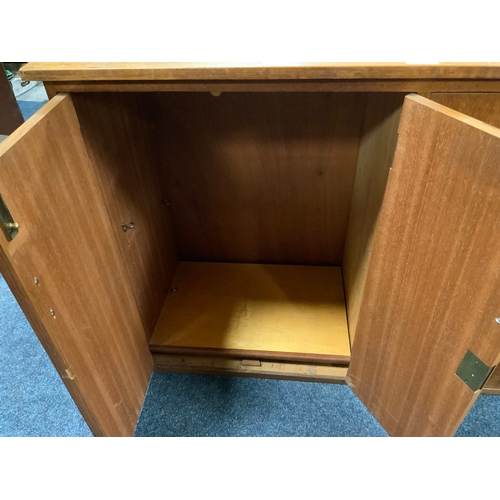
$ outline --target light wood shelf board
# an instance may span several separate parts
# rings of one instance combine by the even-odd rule
[[[181,348],[186,355],[190,347],[198,353],[205,349],[209,352],[216,351],[242,355],[247,352],[253,357],[276,357],[278,353],[290,359],[307,359],[348,362],[350,353],[342,277],[340,267],[180,262],[171,287],[177,290],[168,296],[150,343],[151,352],[179,352]]]

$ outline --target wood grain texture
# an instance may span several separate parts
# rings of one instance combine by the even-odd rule
[[[472,117],[496,127],[500,127],[500,93],[431,93],[431,99],[436,102]]]
[[[181,63],[92,63],[88,62],[68,63],[33,62],[24,66],[21,70],[22,77],[29,80],[190,80],[227,80],[250,79],[276,80],[285,79],[422,79],[431,78],[500,79],[500,63],[444,63],[423,65],[419,64],[391,63],[337,63],[333,62],[317,63],[303,63],[276,65],[271,66],[263,63],[214,62],[206,63],[193,62]]]
[[[491,367],[500,360],[500,327],[495,321],[500,300],[500,247],[496,244],[500,221],[500,171],[497,166],[500,156],[500,130],[419,96],[408,96],[405,100],[399,131],[399,142],[391,171],[372,249],[372,255],[347,380],[352,389],[390,434],[402,436],[453,435],[480,392],[473,393],[455,374],[468,348]]]
[[[167,81],[135,80],[121,81],[112,80],[90,81],[43,81],[48,93],[61,92],[230,92],[420,92],[500,92],[500,80],[474,80],[440,79],[404,80],[400,79],[328,80],[298,80],[205,80],[201,81],[189,80],[181,81],[177,80]]]
[[[7,78],[3,65],[0,62],[0,135],[9,135],[21,125],[24,121],[24,120],[18,105],[12,88]]]
[[[49,99],[51,99],[60,92],[72,92],[70,91],[59,90],[52,82],[45,82],[44,85],[45,90]]]
[[[489,394],[500,395],[500,370],[498,364],[490,376],[481,392],[485,394]]]
[[[153,130],[162,125],[156,121],[145,95],[123,94],[75,94],[73,98],[85,144],[99,181],[104,201],[112,223],[112,230],[118,243],[147,335],[150,339],[167,295],[178,262],[168,206],[162,201],[165,196],[162,180],[161,164],[157,155],[158,149],[153,140]],[[121,225],[125,222],[134,222],[134,228],[124,232]]]
[[[20,229],[18,234],[10,243],[0,234],[0,269],[94,434],[120,436],[133,434],[153,366],[144,330],[114,236],[109,230],[110,222],[80,132],[80,127],[70,96],[58,95],[0,144],[0,191]]]
[[[265,378],[328,383],[345,383],[347,368],[342,366],[269,361],[259,361],[255,363],[250,363],[243,359],[234,359],[219,357],[195,356],[183,356],[168,354],[153,353],[155,371],[162,372],[190,373],[258,378]]]
[[[452,93],[446,94],[438,93],[434,93],[430,96],[432,100],[446,106],[477,119],[496,127],[500,127],[500,93]],[[483,392],[491,394],[500,394],[500,365],[495,370],[485,386]]]
[[[156,142],[162,150],[167,189],[180,260],[292,264],[341,265],[342,259],[366,96],[357,94],[223,94],[217,98],[208,94],[154,94],[163,113],[162,126],[157,127]]]
[[[312,363],[327,364],[335,364],[341,366],[349,366],[350,355],[340,355],[322,354],[306,352],[295,352],[258,349],[238,348],[216,347],[176,346],[165,344],[163,345],[150,345],[151,353],[166,353],[181,356],[208,356],[230,358],[244,358],[250,360],[262,360],[282,362]]]
[[[221,354],[226,350],[232,355],[239,354],[244,357],[247,350],[252,358],[258,356],[279,358],[299,354],[304,358],[332,362],[348,360],[350,355],[341,271],[337,267],[180,262],[172,284],[176,290],[167,299],[150,344],[151,352],[176,352],[176,348],[192,348],[198,350],[216,350]]]
[[[404,98],[404,94],[371,94],[368,99],[358,160],[355,183],[353,193],[342,269],[344,278],[347,311],[348,315],[350,340],[352,344],[354,338],[369,265],[374,234],[385,191],[389,171],[392,165],[398,137],[397,132]]]

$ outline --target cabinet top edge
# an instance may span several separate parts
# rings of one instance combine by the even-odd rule
[[[500,63],[447,63],[425,64],[389,63],[300,63],[271,65],[267,63],[228,63],[224,62],[204,63],[92,63],[30,62],[19,71],[24,80],[59,81],[150,81],[241,80],[342,80],[348,79],[367,80],[401,79],[405,80],[446,79],[485,79],[500,80]]]

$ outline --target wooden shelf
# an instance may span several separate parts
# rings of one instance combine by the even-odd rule
[[[151,352],[197,354],[210,354],[266,359],[336,363],[349,363],[350,349],[341,269],[336,267],[180,262],[173,280],[171,293],[165,303],[150,343]]]

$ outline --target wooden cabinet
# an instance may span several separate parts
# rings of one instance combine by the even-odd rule
[[[484,386],[484,373],[489,375],[500,359],[500,253],[496,243],[500,218],[500,122],[500,65],[449,65],[425,67],[398,65],[319,65],[276,68],[254,66],[30,64],[24,68],[24,78],[44,80],[52,100],[0,145],[0,192],[5,206],[0,251],[0,269],[95,435],[132,435],[152,369],[338,382],[346,382],[391,435],[453,435]],[[494,373],[485,386],[495,393],[499,379]]]

